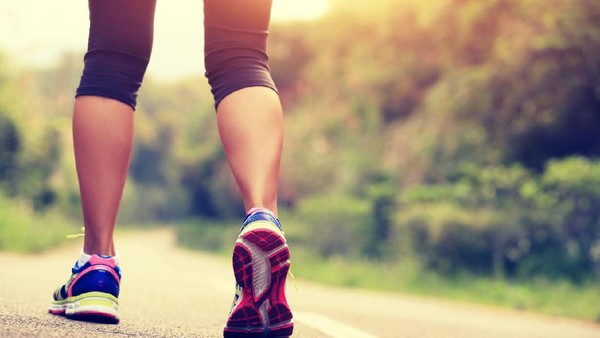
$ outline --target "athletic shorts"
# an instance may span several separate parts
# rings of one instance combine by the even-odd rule
[[[154,18],[156,0],[88,0],[90,24],[88,47],[84,60],[84,68],[76,97],[88,95],[107,97],[123,102],[135,109],[138,90],[141,85],[151,55],[153,40]],[[268,64],[267,41],[271,7],[271,0],[204,0],[204,18],[205,40],[204,51],[206,74],[215,102],[215,107],[229,94],[245,87],[262,86],[277,90],[273,82]]]

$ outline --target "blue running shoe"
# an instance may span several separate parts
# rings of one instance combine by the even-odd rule
[[[114,258],[97,255],[92,255],[88,262],[80,267],[76,263],[72,270],[72,274],[69,280],[55,291],[54,300],[48,310],[51,314],[63,316],[71,319],[103,323],[117,324],[119,320],[118,313],[118,300],[121,276],[120,268],[118,267]]]
[[[228,320],[224,330],[224,338],[243,337],[290,337],[293,331],[293,317],[285,296],[285,284],[290,265],[290,252],[279,221],[275,216],[266,210],[260,209],[247,215],[235,245],[233,253],[233,268],[237,284],[236,293]]]

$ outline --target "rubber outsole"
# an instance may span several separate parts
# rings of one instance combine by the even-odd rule
[[[74,314],[67,315],[64,311],[61,312],[57,311],[53,311],[49,310],[49,313],[59,316],[65,317],[72,320],[82,321],[89,322],[107,324],[118,324],[120,320],[116,317],[114,315],[102,312],[85,312]]]
[[[47,311],[51,314],[61,316],[74,320],[99,323],[108,324],[118,324],[120,320],[118,316],[118,299],[112,295],[99,292],[92,292],[69,298],[63,301],[55,301]]]
[[[285,283],[290,266],[290,253],[284,237],[276,231],[266,228],[257,228],[241,234],[235,245],[232,259],[235,278],[242,289],[241,299],[230,315],[224,330],[224,338],[249,337],[289,337],[293,332],[292,314],[285,296]]]

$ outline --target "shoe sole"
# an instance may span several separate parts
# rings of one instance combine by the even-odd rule
[[[233,255],[233,267],[236,281],[242,288],[242,299],[230,315],[224,331],[224,338],[247,337],[290,337],[293,331],[292,314],[285,297],[285,282],[290,266],[290,253],[284,237],[276,230],[263,227],[258,227],[241,233],[235,245]]]
[[[99,292],[90,292],[73,297],[69,297],[62,301],[54,301],[47,311],[54,315],[64,316],[69,319],[91,322],[110,324],[115,324],[119,323],[118,310],[118,299],[111,294]]]

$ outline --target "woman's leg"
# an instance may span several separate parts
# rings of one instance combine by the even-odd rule
[[[242,195],[247,213],[251,208],[263,207],[277,214],[277,194],[279,178],[279,170],[283,138],[283,115],[278,95],[271,88],[261,87],[248,87],[232,93],[223,99],[217,109],[217,115],[219,130],[227,158]]]
[[[224,337],[259,336],[290,336],[293,331],[292,314],[285,296],[285,283],[290,264],[290,254],[279,221],[276,217],[278,179],[283,137],[283,117],[281,105],[268,68],[266,46],[271,5],[271,0],[205,0],[205,58],[206,72],[216,103],[219,130],[227,158],[243,198],[247,214],[234,248],[232,261],[235,278],[238,285],[236,296],[224,330]]]
[[[251,208],[264,207],[277,214],[277,195],[279,176],[279,169],[283,137],[283,120],[281,104],[269,71],[266,49],[271,6],[271,0],[205,0],[205,55],[206,73],[215,98],[219,130],[228,161],[241,193],[247,213]]]
[[[141,84],[149,59],[152,43],[153,21],[155,0],[89,0],[90,20],[90,33],[83,74],[78,88],[73,117],[73,129],[74,147],[85,230],[84,249],[72,270],[72,275],[68,282],[57,289],[54,294],[54,300],[49,309],[50,313],[74,319],[118,324],[118,302],[121,275],[113,241],[113,232],[130,160],[133,136],[133,118],[138,88]]]
[[[76,164],[80,187],[82,209],[85,228],[84,253],[89,254],[115,255],[113,232],[121,198],[126,180],[133,142],[133,124],[137,93],[149,61],[152,43],[155,1],[145,0],[90,0],[90,34],[83,75],[78,89],[73,118],[73,133]]]
[[[81,200],[85,229],[84,246],[83,251],[89,255],[96,254],[115,256],[115,251],[113,240],[113,232],[121,198],[127,175],[132,146],[133,134],[133,109],[129,106],[116,100],[97,96],[81,96],[76,100],[73,118],[73,133],[76,164],[80,188]]]

